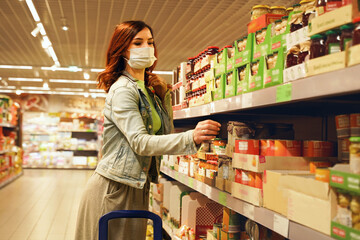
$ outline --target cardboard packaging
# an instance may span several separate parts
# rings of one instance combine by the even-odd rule
[[[248,84],[248,91],[250,92],[262,89],[264,86],[264,72],[266,67],[265,64],[265,57],[260,57],[258,60],[251,63],[250,76]],[[254,75],[253,69],[256,68],[256,64],[257,66],[257,73]]]
[[[359,64],[360,64],[360,45],[356,45],[348,48],[348,55],[347,62],[348,66],[353,66]]]
[[[268,156],[251,155],[236,153],[235,152],[232,164],[233,168],[243,169],[249,171],[261,173],[265,170],[302,170],[309,171],[309,162],[315,158],[295,157],[290,157]]]
[[[230,71],[226,73],[226,77],[225,94],[225,98],[232,97],[236,95],[237,93],[237,85],[236,70],[230,70]]]
[[[360,137],[360,113],[354,113],[350,114],[350,133],[352,137]]]
[[[233,66],[235,68],[243,66],[251,62],[252,58],[253,58],[252,54],[253,54],[254,34],[255,33],[249,33],[246,40],[246,45],[244,50],[240,51],[239,50],[239,43],[241,39],[235,41],[234,46],[235,50],[235,54]]]
[[[287,170],[265,170],[263,177],[263,198],[264,207],[286,216],[287,216],[288,204],[288,199],[287,195],[283,194],[283,190],[280,188],[279,183],[280,177],[286,175],[292,175],[307,176],[311,174],[307,171]]]
[[[273,57],[276,53],[277,59],[275,64],[273,68],[269,69],[269,56],[266,57],[266,65],[264,73],[264,78],[265,82],[264,84],[265,88],[281,84],[283,83],[283,75],[284,65],[285,59],[284,48],[278,48],[277,50],[273,52]]]
[[[271,25],[268,25],[266,31],[265,39],[261,44],[257,44],[256,35],[257,34],[255,34],[253,42],[253,60],[251,61],[258,60],[260,57],[265,56],[271,53],[271,33],[272,29]]]
[[[254,33],[259,30],[260,30],[265,27],[279,19],[280,19],[285,15],[271,14],[265,14],[252,21],[247,25],[248,27],[248,33]]]
[[[181,206],[182,198],[190,193],[192,190],[184,185],[175,185],[170,188],[170,192],[169,192],[171,197],[170,204],[169,213],[170,211],[170,219],[173,224],[176,228],[178,228],[182,225],[180,225],[181,221]]]
[[[288,18],[285,30],[284,32],[278,35],[275,35],[276,29],[276,24],[274,23],[271,24],[272,29],[271,44],[271,52],[276,51],[280,48],[284,48],[284,46],[286,50],[286,44],[287,44],[286,40],[286,36],[290,33],[290,21],[291,17],[293,14],[293,12],[291,12],[288,17]],[[282,21],[284,20],[282,19],[281,19]]]
[[[236,77],[237,85],[236,83],[237,89],[236,95],[240,95],[240,94],[248,92],[248,85],[251,74],[251,69],[250,64],[246,64],[246,65],[239,67],[236,68]]]
[[[215,79],[215,88],[213,92],[213,99],[214,101],[224,99],[225,95],[225,74],[221,74],[223,75],[216,76]]]
[[[224,191],[225,189],[225,179],[224,179],[220,177],[216,177],[215,180],[215,187],[220,190]]]
[[[243,200],[252,204],[256,206],[262,206],[263,204],[262,190],[254,187],[252,187],[238,183],[234,182],[233,181],[232,186],[231,195],[236,198]]]
[[[294,46],[305,42],[310,40],[310,38],[308,35],[308,27],[304,27],[286,35],[286,46],[287,50],[291,49]]]
[[[153,195],[154,199],[160,202],[164,201],[163,200],[164,185],[160,183],[158,184],[154,184],[153,187]]]
[[[334,191],[330,187],[328,183],[315,180],[314,177],[309,177],[286,175],[280,177],[279,183],[280,187],[284,189],[284,193],[288,196],[288,208],[287,217],[291,220],[299,223],[328,235],[331,233],[331,220],[335,217],[337,208],[336,195]]]
[[[292,67],[284,69],[283,74],[283,82],[285,83],[300,79],[306,77],[306,74],[305,63],[303,63]],[[285,55],[284,57],[286,57]]]
[[[211,201],[210,199],[200,193],[196,192],[191,192],[190,194],[186,195],[182,198],[181,215],[182,216],[181,221],[181,226],[185,225],[190,227],[191,228],[195,229],[196,227],[196,220],[193,215],[195,215],[192,213],[196,212],[196,209],[202,206]]]
[[[254,155],[258,155],[260,151],[260,141],[258,140],[248,139],[250,140],[240,139],[236,139],[235,142],[235,153],[250,154]]]
[[[301,141],[291,140],[261,140],[260,149],[260,155],[265,156],[285,156],[283,157],[290,156],[302,156],[302,143]]]
[[[232,192],[232,184],[235,179],[234,180],[224,180],[225,182],[225,191],[231,194]],[[235,178],[235,176],[233,177]]]
[[[335,155],[335,146],[333,142],[317,141],[303,141],[303,156],[306,157],[334,157]]]
[[[228,52],[228,48],[223,48],[216,54],[214,66],[215,72],[215,77],[222,75],[226,73],[227,65]]]
[[[311,76],[329,72],[342,69],[346,67],[346,52],[340,52],[332,54],[313,59],[310,60],[305,63],[306,67],[306,76]]]

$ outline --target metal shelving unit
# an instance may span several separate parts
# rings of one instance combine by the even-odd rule
[[[14,175],[10,177],[4,181],[0,183],[0,189],[10,183],[14,181],[18,178],[23,175],[23,174],[22,170],[19,174]]]
[[[161,172],[168,176],[206,196],[210,199],[241,214],[250,219],[292,240],[314,239],[319,240],[331,240],[331,237],[292,221],[281,215],[265,208],[255,206],[239,199],[233,197],[228,193],[211,186],[173,170],[166,167],[162,167]],[[167,229],[165,226],[165,230],[169,233]]]
[[[360,65],[352,67],[298,80],[280,85],[271,87],[248,93],[225,99],[212,102],[208,104],[190,108],[174,111],[174,120],[192,118],[228,112],[239,111],[274,106],[303,101],[356,93],[360,92],[360,81],[353,81],[360,76]],[[284,99],[279,95],[285,95]]]

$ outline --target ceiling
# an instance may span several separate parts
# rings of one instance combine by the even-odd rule
[[[32,0],[62,68],[76,66],[86,70],[93,68],[104,68],[106,51],[115,25],[127,20],[143,20],[152,27],[159,54],[156,70],[163,71],[171,71],[188,58],[195,55],[210,45],[222,47],[245,35],[247,31],[246,26],[250,19],[250,14],[252,6],[259,4],[290,6],[299,1],[293,0],[219,0],[122,0]],[[10,65],[33,66],[31,70],[5,69],[0,69],[0,77],[10,85],[14,85],[18,89],[22,86],[34,86],[41,87],[44,82],[17,82],[7,81],[9,77],[39,78],[45,79],[67,79],[84,80],[83,72],[77,72],[42,70],[41,67],[52,67],[54,62],[41,45],[42,36],[32,37],[31,32],[37,27],[25,0],[0,0],[0,65]],[[95,84],[89,85],[80,83],[72,84],[50,83],[50,88],[96,88]],[[97,73],[90,72],[90,80],[96,80]],[[65,22],[69,27],[69,31],[63,31],[61,27]],[[162,75],[170,80],[171,76]]]

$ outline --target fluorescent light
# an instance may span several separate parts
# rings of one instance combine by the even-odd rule
[[[43,39],[42,43],[42,47],[45,49],[50,47],[52,45],[48,37],[46,36],[44,36]]]
[[[21,95],[22,91],[20,90],[16,90],[16,92],[15,92],[17,95]]]
[[[11,81],[17,81],[32,82],[41,82],[44,80],[40,78],[17,78],[9,77],[8,80]]]
[[[2,80],[2,77],[0,77],[0,80]]]
[[[65,26],[62,26],[62,30],[67,31],[68,31],[69,27],[67,25],[63,25]]]
[[[14,90],[0,89],[0,93],[14,93],[15,91]]]
[[[37,37],[38,33],[40,32],[40,28],[38,26],[33,30],[32,30],[31,34],[33,37]]]
[[[89,73],[85,72],[83,74],[85,80],[86,78],[86,80],[90,79],[90,77]]]
[[[49,89],[49,85],[46,81],[43,85],[43,88],[48,90]]]
[[[95,92],[99,93],[103,93],[106,92],[102,89],[89,89],[90,92],[97,93]]]
[[[94,72],[101,72],[105,70],[106,69],[92,69],[89,71]]]
[[[88,84],[97,84],[97,81],[82,80],[78,80],[62,79],[50,79],[49,82],[62,83],[73,83]]]
[[[0,65],[0,68],[9,69],[33,69],[33,67],[31,66],[24,66],[8,65]]]
[[[154,74],[165,75],[173,75],[173,72],[171,71],[153,71]]]
[[[16,87],[14,86],[0,86],[0,89],[16,89]]]
[[[37,26],[40,30],[41,35],[45,36],[46,34],[46,32],[42,23],[37,23]]]
[[[81,88],[55,88],[55,90],[60,91],[74,91],[77,92],[75,91],[80,92],[85,90]]]
[[[65,67],[60,67],[52,66],[50,67],[41,67],[41,70],[45,70],[60,71],[67,71],[74,72],[75,69],[75,72],[82,71],[82,68],[80,68],[76,67],[76,71],[75,68]]]
[[[70,66],[68,67],[69,71],[75,72],[82,71],[82,69],[77,67],[78,66]]]
[[[26,90],[48,90],[46,88],[40,87],[21,87],[21,89]]]
[[[39,22],[40,20],[39,16],[33,4],[32,0],[26,0],[26,2],[30,11],[31,11],[31,13],[35,21],[35,22]]]
[[[48,49],[51,56],[54,62],[58,61],[58,59],[56,55],[52,46],[51,46],[46,49]]]
[[[89,97],[89,93],[87,92],[85,92],[84,95],[84,97],[88,98]]]

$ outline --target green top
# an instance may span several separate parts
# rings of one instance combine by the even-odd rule
[[[360,137],[350,137],[349,141],[350,139],[350,142],[360,142]]]
[[[138,80],[136,82],[141,89],[144,93],[146,96],[148,101],[149,101],[151,109],[153,124],[153,131],[155,135],[160,129],[161,127],[161,120],[155,108],[153,99],[151,98],[150,97],[147,90],[146,91],[145,83],[144,81]]]

